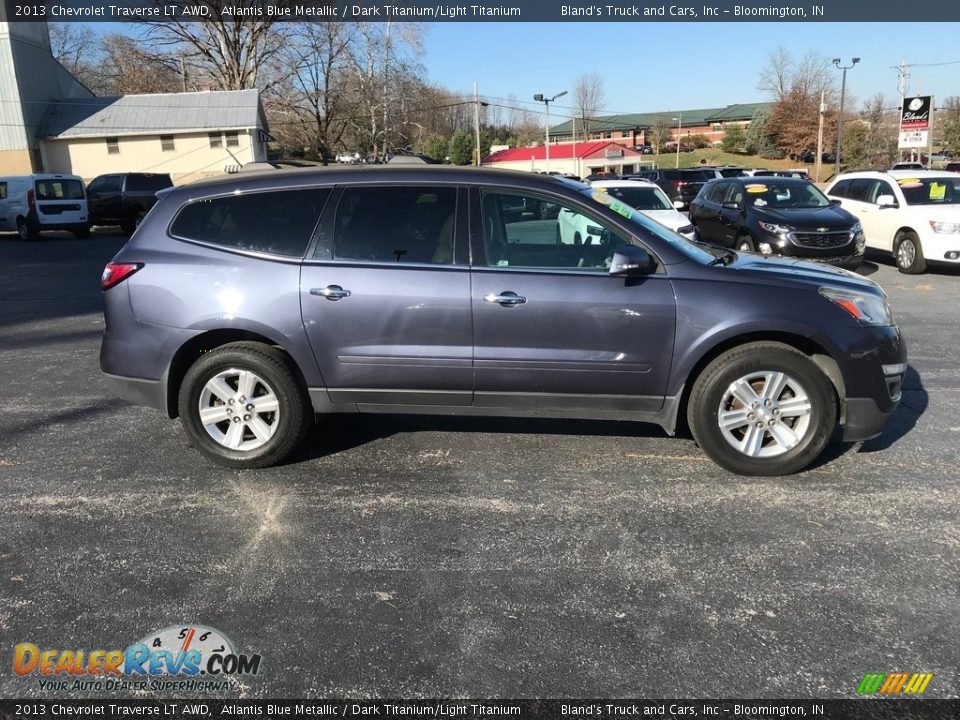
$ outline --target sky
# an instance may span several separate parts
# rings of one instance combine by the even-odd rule
[[[595,71],[603,76],[606,94],[605,111],[609,114],[718,107],[741,102],[761,102],[769,99],[756,88],[759,72],[769,53],[781,45],[798,58],[810,51],[849,63],[850,57],[861,57],[860,63],[847,74],[847,90],[861,102],[882,91],[895,107],[898,99],[897,70],[889,68],[905,59],[907,63],[938,63],[958,61],[955,65],[911,68],[910,93],[935,95],[937,101],[960,92],[960,49],[945,41],[948,33],[943,24],[917,23],[581,23],[437,23],[427,29],[424,64],[430,79],[455,92],[472,93],[472,82],[477,81],[480,95],[506,98],[510,94],[538,109],[531,96],[540,92],[550,97],[564,90],[572,91],[576,78]],[[551,115],[560,115],[574,104],[565,96],[551,106]]]

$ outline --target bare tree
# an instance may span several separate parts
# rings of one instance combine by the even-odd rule
[[[584,138],[588,138],[593,119],[605,103],[605,91],[603,77],[597,73],[590,73],[581,76],[576,80],[573,93],[575,106],[583,128]]]
[[[180,7],[207,8],[202,20],[188,20],[186,15],[146,25],[145,37],[161,54],[181,56],[208,76],[213,85],[222,90],[238,90],[265,86],[263,71],[272,66],[271,61],[283,46],[284,40],[272,18],[251,17],[242,14],[244,10],[263,7],[263,0],[172,0]],[[170,4],[170,0],[153,0]],[[229,14],[231,10],[240,14]]]
[[[96,35],[89,25],[78,23],[52,22],[48,24],[52,54],[72,75],[89,88],[93,89],[96,82],[97,73],[96,68],[99,64],[97,57],[98,44]]]
[[[647,132],[647,140],[658,155],[663,146],[670,138],[672,126],[670,119],[667,115],[661,113],[655,116],[653,122],[650,126]]]
[[[269,115],[278,118],[271,126],[278,128],[276,133],[287,145],[314,148],[321,158],[330,159],[340,147],[347,125],[346,119],[352,111],[345,89],[349,50],[353,36],[351,24],[337,22],[319,22],[291,25],[286,44],[278,59],[280,66],[277,81],[266,95],[265,108]]]

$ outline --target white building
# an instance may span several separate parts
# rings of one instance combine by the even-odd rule
[[[72,173],[88,178],[105,173],[136,172],[170,173],[175,182],[185,182],[223,173],[248,163],[267,160],[266,141],[271,140],[257,89],[246,90],[133,95],[61,101],[54,106],[44,120],[40,145],[44,168],[50,172]]]
[[[53,58],[46,22],[7,22],[9,3],[0,1],[0,174],[24,174],[34,172],[73,173],[88,179],[104,173],[137,172],[169,173],[177,183],[223,173],[248,163],[267,160],[266,141],[271,141],[258,90],[225,91],[96,97]]]

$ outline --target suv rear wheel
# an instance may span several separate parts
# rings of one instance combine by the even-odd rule
[[[792,474],[805,468],[823,451],[833,432],[837,411],[835,392],[829,380],[809,357],[786,344],[758,342],[746,344],[724,353],[708,365],[694,383],[688,406],[688,422],[694,438],[711,459],[723,467],[738,474],[774,476]]]
[[[201,356],[186,373],[179,392],[178,404],[182,425],[198,450],[219,464],[236,468],[260,468],[280,463],[302,442],[309,430],[314,415],[306,391],[291,368],[289,358],[281,351],[263,343],[239,342],[225,345]]]

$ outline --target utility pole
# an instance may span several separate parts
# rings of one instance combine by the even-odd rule
[[[481,164],[480,135],[480,124],[479,119],[480,103],[478,93],[478,85],[476,80],[473,84],[474,94],[474,118],[475,132],[476,154],[476,164],[479,168]]]
[[[545,171],[549,172],[550,157],[549,120],[549,105],[550,103],[567,94],[567,91],[563,91],[549,98],[539,93],[533,96],[534,101],[543,102],[546,108],[545,146]]]
[[[824,101],[825,97],[825,90],[822,89],[819,110],[819,117],[818,136],[816,156],[815,175],[815,182],[819,183],[820,179],[822,160],[823,145],[824,123],[826,106]]]
[[[840,169],[842,145],[843,120],[845,96],[846,76],[847,70],[851,69],[860,62],[860,57],[853,57],[851,66],[840,66],[841,58],[834,58],[833,62],[838,69],[842,70],[842,79],[841,94],[838,118],[838,125],[836,147],[835,170],[835,174],[840,174]]]
[[[576,151],[576,116],[575,114],[571,117],[572,127],[572,155],[574,163],[574,174],[580,177],[579,166],[579,160]]]
[[[678,117],[673,119],[678,121],[678,131],[676,143],[676,162],[675,167],[679,169],[680,145],[680,139],[682,131],[682,113],[678,113]]]

